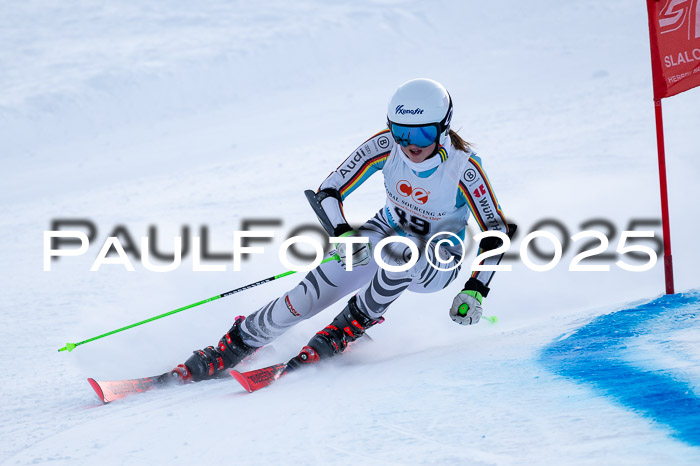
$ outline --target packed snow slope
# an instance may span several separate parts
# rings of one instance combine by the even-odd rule
[[[661,229],[646,11],[643,3],[629,0],[463,2],[392,0],[263,2],[4,2],[0,16],[1,311],[0,463],[136,464],[232,462],[236,464],[423,464],[699,464],[698,432],[678,426],[696,422],[700,379],[696,291],[688,291],[672,302],[654,300],[664,291],[661,261],[648,272],[628,272],[615,265],[617,245],[623,230]],[[455,103],[453,127],[476,146],[506,215],[523,231],[511,248],[517,254],[522,236],[533,229],[549,230],[562,240],[586,229],[602,230],[609,238],[608,272],[570,272],[567,268],[583,243],[570,241],[558,266],[547,272],[533,272],[515,257],[512,272],[498,272],[483,308],[500,322],[460,328],[446,314],[467,273],[438,295],[403,295],[386,314],[387,322],[371,330],[373,341],[329,365],[283,379],[276,386],[248,396],[232,381],[211,381],[148,394],[101,406],[84,378],[107,380],[159,374],[186,360],[192,350],[216,343],[238,314],[249,314],[296,283],[292,276],[62,353],[58,348],[282,272],[276,249],[296,226],[316,223],[302,190],[316,187],[361,142],[384,127],[387,100],[398,84],[415,77],[429,77],[446,84]],[[700,162],[695,136],[700,116],[700,91],[696,89],[664,101],[674,260],[677,290],[698,288],[697,205]],[[172,251],[173,236],[208,236],[210,252],[231,253],[234,232],[250,220],[278,220],[273,241],[235,273],[230,260],[217,261],[225,272],[194,272],[190,253],[175,272],[151,273],[132,255],[135,272],[110,263],[91,273],[90,268],[107,237],[117,229],[122,240],[149,235],[161,251]],[[57,218],[89,220],[97,229],[86,255],[53,260],[50,273],[43,270],[43,234]],[[286,361],[340,310],[342,302],[287,332],[254,365]],[[347,199],[344,212],[358,225],[384,205],[381,176],[375,176]],[[593,361],[625,361],[611,377],[628,378],[631,384],[610,386],[572,354]],[[657,382],[638,373],[663,375],[661,397],[687,409],[659,412],[643,394]],[[603,329],[616,321],[625,326],[617,339]]]

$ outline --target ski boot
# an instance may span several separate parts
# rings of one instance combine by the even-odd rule
[[[182,383],[191,382],[197,382],[217,377],[221,372],[238,364],[248,356],[255,352],[259,348],[251,347],[244,343],[240,334],[240,327],[245,318],[244,316],[237,316],[230,330],[220,340],[217,348],[210,346],[203,349],[194,351],[184,364],[180,364],[174,369],[170,373],[173,378],[178,378]]]
[[[301,351],[289,364],[289,369],[293,370],[303,365],[317,362],[323,359],[327,359],[345,351],[348,345],[364,335],[366,329],[384,321],[383,317],[372,319],[364,314],[359,308],[356,301],[356,296],[353,296],[340,314],[327,326],[316,334]]]

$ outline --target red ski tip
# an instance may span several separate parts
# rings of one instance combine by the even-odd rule
[[[235,378],[249,393],[251,393],[260,389],[268,386],[278,379],[284,372],[287,367],[287,364],[277,364],[269,367],[241,373],[235,370],[230,371],[231,376]]]
[[[87,380],[92,388],[103,403],[107,403],[109,402],[105,400],[104,394],[100,386],[97,381],[96,381],[92,378],[87,378]]]
[[[169,375],[168,373],[159,376],[136,379],[119,380],[111,381],[97,381],[92,378],[88,378],[87,380],[97,395],[103,403],[107,403],[138,393],[142,393],[157,388],[163,387],[171,383],[173,379],[167,379],[163,380],[163,377]]]
[[[254,392],[253,391],[248,381],[243,374],[239,372],[236,370],[231,370],[230,373],[233,378],[240,383],[243,388],[250,393]]]

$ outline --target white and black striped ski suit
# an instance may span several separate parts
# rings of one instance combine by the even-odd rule
[[[434,247],[425,248],[424,243],[435,233],[450,232],[464,239],[467,221],[472,213],[481,230],[496,230],[508,234],[508,226],[478,157],[474,154],[458,151],[452,146],[439,148],[438,154],[419,166],[411,164],[387,131],[382,131],[364,143],[324,181],[320,189],[334,189],[340,196],[322,201],[322,206],[335,227],[346,222],[341,201],[378,170],[383,172],[387,197],[386,206],[357,230],[368,239],[373,248],[381,240],[390,236],[404,236],[414,241],[420,253],[418,261],[407,271],[392,272],[379,267],[373,258],[369,265],[355,267],[349,272],[339,262],[331,261],[323,264],[310,273],[295,287],[247,317],[241,327],[241,336],[246,344],[256,347],[269,343],[297,323],[313,316],[355,290],[359,309],[372,319],[377,318],[406,290],[422,293],[436,292],[448,286],[457,276],[460,268],[455,266],[461,259],[462,247],[441,246],[437,251],[442,259],[452,258],[447,264],[436,260]],[[389,265],[405,265],[411,256],[409,247],[400,243],[391,243],[382,250],[382,257]],[[471,277],[487,287],[494,272],[474,272]],[[501,258],[496,256],[488,259],[485,263],[497,263]]]
[[[444,288],[456,278],[460,267],[450,271],[439,271],[428,264],[423,248],[419,247],[420,257],[417,263],[407,272],[392,272],[381,269],[373,259],[367,266],[354,267],[352,271],[348,271],[337,261],[326,262],[311,272],[294,288],[247,317],[241,328],[241,333],[245,343],[255,347],[267,344],[300,321],[311,317],[356,290],[358,306],[372,319],[382,315],[390,304],[406,290],[423,293],[435,292]],[[383,210],[358,229],[374,246],[382,239],[396,234],[388,223]],[[404,265],[410,257],[408,246],[400,243],[391,243],[383,249],[382,257],[389,265]],[[431,261],[446,270],[460,260],[461,250],[443,249],[441,257],[455,256],[452,263],[442,264],[435,259],[433,248],[428,248]],[[334,255],[336,251],[331,251],[329,255]]]

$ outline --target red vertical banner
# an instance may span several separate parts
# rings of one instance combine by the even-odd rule
[[[647,0],[650,36],[652,68],[655,100],[674,95],[700,85],[700,0]]]
[[[653,82],[657,139],[661,205],[663,229],[665,283],[667,294],[674,294],[673,268],[671,248],[669,215],[661,99],[675,95],[700,85],[700,0],[647,0]]]

